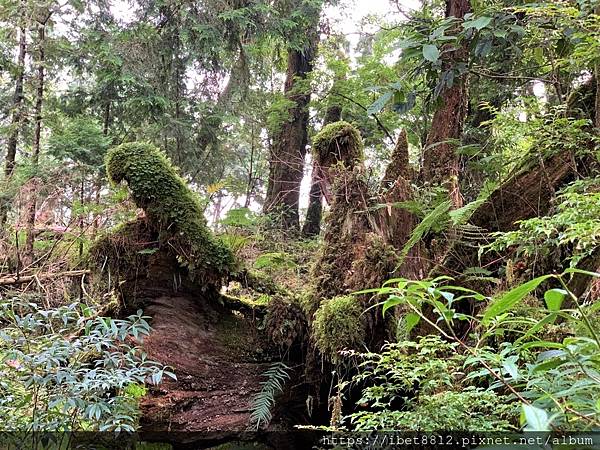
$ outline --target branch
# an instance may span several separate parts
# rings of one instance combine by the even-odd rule
[[[38,275],[27,275],[25,276],[13,275],[0,278],[0,286],[5,286],[17,284],[27,283],[33,281],[38,281],[57,278],[66,277],[75,277],[87,274],[89,274],[91,270],[74,270],[72,271],[68,271],[56,273],[46,273]]]
[[[396,141],[394,139],[375,113],[370,114],[376,121],[378,125],[390,140],[394,146]],[[368,111],[368,108],[363,105],[355,100],[340,93],[336,92],[332,92],[333,94],[341,97],[347,100],[363,109],[364,111]]]

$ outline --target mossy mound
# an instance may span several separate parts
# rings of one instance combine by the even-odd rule
[[[149,224],[159,233],[160,241],[175,251],[179,264],[188,270],[191,279],[204,286],[220,287],[221,282],[235,269],[235,260],[230,250],[222,243],[214,238],[207,226],[199,200],[194,192],[189,189],[185,181],[181,178],[164,153],[154,146],[146,143],[125,143],[111,150],[106,157],[107,174],[112,183],[126,182],[136,205],[144,210]]]
[[[348,168],[351,168],[363,160],[363,143],[359,132],[354,126],[347,122],[343,121],[339,121],[325,126],[313,139],[314,156],[322,167],[329,167],[341,162]]]
[[[363,307],[358,299],[353,296],[339,296],[331,299],[323,301],[315,314],[312,325],[314,341],[320,352],[335,361],[340,359],[339,351],[346,349],[359,349],[364,342],[366,337],[366,322],[363,315]]]

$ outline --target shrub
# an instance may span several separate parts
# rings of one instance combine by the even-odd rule
[[[0,319],[3,324],[0,336],[0,428],[7,431],[135,431],[139,414],[137,400],[144,392],[144,384],[159,384],[164,376],[176,377],[157,363],[148,360],[146,355],[135,343],[141,341],[151,330],[140,310],[123,321],[100,316],[98,311],[91,307],[77,303],[53,309],[43,309],[31,298],[9,297],[0,299]]]

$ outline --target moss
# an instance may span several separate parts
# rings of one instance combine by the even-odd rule
[[[107,155],[106,162],[108,177],[114,183],[127,182],[136,205],[144,210],[150,224],[158,231],[162,241],[167,241],[170,248],[175,249],[179,263],[188,269],[192,280],[211,285],[218,285],[235,267],[234,259],[231,252],[224,244],[213,237],[207,226],[199,200],[179,175],[164,153],[152,145],[144,143],[125,143],[111,150]]]
[[[365,285],[361,282],[358,286],[352,286],[348,282],[356,261],[362,258],[366,248],[365,240],[367,232],[371,230],[368,213],[368,188],[362,174],[357,170],[352,171],[344,170],[337,174],[334,187],[334,197],[332,206],[325,222],[326,226],[323,238],[323,245],[312,271],[312,275],[314,282],[314,295],[310,304],[305,303],[307,316],[311,317],[320,304],[321,298],[329,298],[359,289]]]
[[[322,353],[330,358],[334,361],[339,361],[340,358],[339,351],[345,349],[358,349],[365,340],[366,334],[366,325],[363,314],[363,308],[358,299],[352,296],[339,296],[323,302],[315,314],[313,325],[313,336],[317,347]]]
[[[330,167],[341,161],[346,167],[351,168],[363,160],[363,143],[359,132],[354,126],[347,122],[343,121],[339,121],[325,126],[313,139],[313,146],[315,157],[322,167]],[[344,148],[343,155],[340,151],[340,147]]]

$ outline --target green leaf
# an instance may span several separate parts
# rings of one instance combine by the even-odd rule
[[[393,97],[393,92],[391,91],[387,91],[389,92],[386,92],[381,96],[372,104],[371,104],[367,110],[367,114],[370,115],[377,113],[383,109],[383,108],[389,100]]]
[[[531,405],[527,405],[523,404],[522,406],[526,425],[525,430],[530,431],[549,431],[550,420],[546,411]]]
[[[422,50],[423,54],[423,57],[427,60],[432,62],[436,62],[439,59],[440,53],[438,49],[435,45],[429,44],[425,44],[427,45],[424,45]]]
[[[382,315],[385,315],[386,311],[391,308],[395,306],[404,302],[405,300],[404,298],[396,295],[392,295],[383,303]]]
[[[519,377],[518,369],[515,363],[511,361],[505,361],[503,365],[504,370],[509,374],[510,374],[513,379],[518,379]]]
[[[563,289],[552,289],[545,292],[544,297],[547,308],[551,311],[559,311],[563,302],[565,297],[567,296],[568,292]]]
[[[483,16],[478,18],[474,20],[465,21],[463,24],[464,29],[475,28],[476,30],[480,30],[486,27],[490,24],[493,19],[491,17],[487,17]]]
[[[408,334],[419,322],[420,322],[421,318],[418,314],[414,313],[410,313],[405,316],[406,333]]]
[[[493,301],[487,309],[483,317],[482,322],[485,325],[489,324],[492,319],[509,310],[513,307],[527,295],[539,286],[544,281],[549,278],[554,277],[554,275],[543,275],[545,276],[538,277],[523,284],[507,292],[497,300]]]

